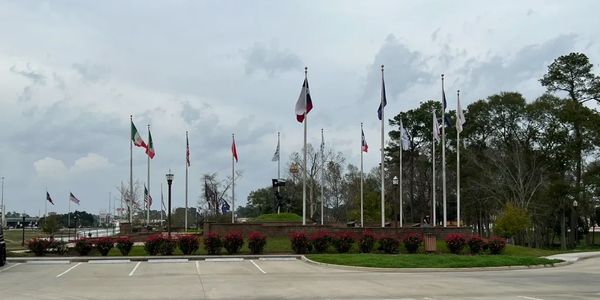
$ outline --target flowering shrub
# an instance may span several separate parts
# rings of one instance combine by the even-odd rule
[[[384,253],[391,254],[397,253],[399,252],[399,248],[400,242],[396,237],[390,236],[381,236],[379,240],[379,250],[383,251]]]
[[[133,242],[129,237],[125,236],[121,236],[116,239],[116,246],[119,250],[122,256],[127,256],[131,250],[133,246]]]
[[[204,238],[203,240],[204,248],[208,253],[210,255],[214,255],[219,254],[222,247],[222,242],[221,238],[219,234],[213,232],[209,232]]]
[[[309,253],[312,249],[312,244],[311,244],[309,239],[306,234],[307,233],[301,232],[294,232],[289,235],[292,250],[297,254],[304,254]]]
[[[450,234],[445,238],[445,242],[449,251],[454,254],[460,254],[460,253],[463,249],[466,243],[465,235],[461,234]]]
[[[243,237],[241,233],[236,231],[232,232],[230,232],[225,235],[223,239],[223,245],[226,250],[228,254],[235,254],[239,252],[243,245]]]
[[[420,245],[423,241],[423,238],[421,234],[410,232],[404,236],[403,241],[405,247],[408,253],[416,253]]]
[[[172,255],[177,245],[177,240],[174,238],[170,238],[167,236],[162,236],[160,237],[161,239],[159,245],[159,253],[162,255],[169,256],[167,255]]]
[[[314,231],[310,236],[311,243],[316,253],[322,253],[326,251],[330,244],[332,240],[332,234],[326,231]]]
[[[487,244],[489,248],[491,254],[496,255],[501,253],[504,249],[506,245],[506,243],[505,239],[499,237],[495,237],[491,239],[490,239]]]
[[[468,241],[467,243],[471,253],[475,255],[479,253],[484,249],[485,241],[478,236],[472,236]]]
[[[373,232],[369,231],[364,231],[358,241],[359,251],[359,252],[364,253],[369,253],[373,250],[375,243],[376,238]]]
[[[196,236],[194,235],[189,234],[187,235],[180,235],[177,240],[178,246],[181,251],[184,255],[190,255],[192,254],[199,249],[199,242]]]
[[[158,255],[160,250],[160,245],[162,242],[162,236],[159,234],[158,234],[150,236],[145,242],[144,245],[144,250],[150,255],[155,256],[153,255]]]
[[[68,251],[67,244],[65,241],[59,240],[55,240],[52,236],[48,241],[47,252],[50,252],[62,255],[66,254]]]
[[[114,246],[114,242],[112,238],[108,237],[102,237],[97,240],[96,245],[96,249],[99,251],[102,256],[106,256],[109,252]]]
[[[49,241],[44,239],[33,238],[27,242],[27,246],[29,250],[35,254],[37,256],[43,256],[47,252],[49,244]]]
[[[353,243],[354,243],[354,238],[352,234],[348,232],[342,232],[338,234],[333,238],[333,242],[334,246],[339,253],[344,253],[348,252],[351,248]]]
[[[250,250],[251,254],[261,254],[266,244],[266,236],[259,232],[252,232],[249,234],[248,243],[248,247]]]
[[[81,256],[85,256],[89,254],[93,248],[93,244],[87,239],[85,238],[81,238],[76,241],[74,249]]]

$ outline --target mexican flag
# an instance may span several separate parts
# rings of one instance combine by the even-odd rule
[[[155,151],[153,145],[152,137],[150,131],[149,132],[149,143],[147,148],[146,149],[146,153],[149,157],[152,160],[155,155]]]
[[[145,143],[142,138],[139,134],[133,122],[131,122],[131,137],[132,141],[135,146],[145,148],[147,149],[148,147]]]

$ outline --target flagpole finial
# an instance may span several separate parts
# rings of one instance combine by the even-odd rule
[[[457,90],[457,96],[461,95],[460,94],[460,90]]]
[[[132,120],[132,115],[130,115],[130,120]]]
[[[444,74],[442,72],[441,77],[443,81],[444,78]]]
[[[304,69],[305,75],[306,78],[307,76],[307,71],[308,67],[306,65]]]
[[[382,73],[384,70],[384,66],[382,63],[381,67]]]

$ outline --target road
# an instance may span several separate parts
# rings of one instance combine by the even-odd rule
[[[440,272],[413,272],[385,273],[335,269],[311,264],[298,260],[184,261],[172,261],[162,260],[143,262],[109,261],[98,263],[72,263],[67,261],[42,264],[29,262],[20,264],[12,263],[0,269],[0,290],[2,299],[317,299],[419,299],[428,300],[451,299],[512,299],[517,300],[600,299],[600,258],[591,258],[567,266],[537,269],[496,271]]]

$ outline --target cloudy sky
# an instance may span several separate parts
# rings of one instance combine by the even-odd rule
[[[276,163],[271,162],[278,130],[282,132],[282,155],[286,158],[302,144],[302,125],[295,121],[294,108],[302,83],[304,66],[308,66],[314,110],[309,116],[309,142],[318,144],[323,127],[328,146],[345,153],[348,162],[359,164],[360,122],[365,122],[365,133],[372,149],[377,149],[378,124],[376,114],[380,90],[380,64],[385,64],[388,97],[387,116],[416,107],[420,101],[440,98],[440,74],[445,72],[451,110],[455,108],[455,91],[460,88],[463,104],[502,91],[520,91],[530,100],[544,92],[537,81],[555,57],[574,51],[585,52],[595,64],[600,64],[599,2],[593,1],[475,1],[115,1],[0,1],[0,175],[5,177],[5,200],[8,211],[43,212],[46,187],[57,203],[50,211],[67,211],[69,190],[82,199],[79,209],[97,212],[108,207],[109,191],[116,195],[116,186],[129,179],[129,114],[146,140],[146,124],[151,124],[157,154],[152,163],[151,190],[156,200],[167,169],[174,171],[174,206],[184,205],[185,131],[190,130],[191,163],[189,201],[195,205],[201,192],[201,176],[206,173],[231,174],[231,134],[236,133],[239,161],[237,168],[243,173],[236,186],[238,202],[244,203],[250,190],[268,185],[276,173]],[[146,181],[146,161],[142,149],[134,150],[134,178]],[[370,170],[379,160],[375,150],[366,155],[365,167]]]

